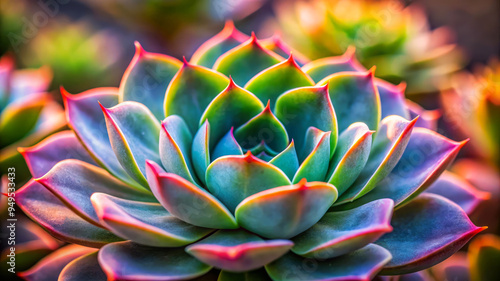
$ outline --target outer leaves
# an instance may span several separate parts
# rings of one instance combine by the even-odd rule
[[[292,241],[284,240],[264,240],[255,235],[242,230],[227,231],[223,230],[217,232],[205,239],[187,247],[186,251],[200,260],[215,267],[235,272],[242,272],[257,269],[271,262],[285,254],[293,245]]]
[[[236,219],[239,225],[255,233],[268,238],[290,238],[306,230],[318,222],[332,204],[337,199],[337,192],[334,186],[325,183],[317,182],[307,183],[304,179],[299,183],[292,186],[285,186],[274,188],[260,192],[248,197],[240,203],[236,209]]]
[[[314,82],[309,76],[302,71],[295,61],[291,54],[287,60],[266,69],[255,76],[245,85],[245,88],[256,95],[263,103],[270,101],[270,105],[274,108],[275,102],[280,95],[286,91],[300,87],[313,86]]]
[[[266,266],[266,270],[273,280],[278,281],[298,281],[302,280],[315,281],[331,280],[332,281],[342,281],[347,280],[360,281],[371,280],[391,258],[391,253],[378,245],[371,244],[363,248],[345,255],[335,258],[323,260],[319,259],[306,259],[291,253]],[[310,270],[313,265],[314,270]]]
[[[130,64],[124,74],[120,86],[120,102],[127,101],[134,101],[139,102],[147,106],[156,117],[157,119],[161,120],[165,117],[162,103],[164,99],[165,92],[171,80],[183,63],[178,60],[169,56],[161,54],[149,53],[144,50],[138,42],[135,42],[136,52]]]
[[[363,122],[372,130],[377,130],[381,117],[381,109],[379,93],[374,83],[374,75],[373,70],[364,73],[354,72],[345,72],[331,75],[320,81],[317,85],[328,85],[329,94],[338,120],[338,129],[340,133],[353,123],[358,122]]]
[[[365,68],[356,60],[355,55],[355,48],[351,45],[342,56],[330,57],[323,58],[315,60],[303,66],[302,69],[305,73],[309,74],[315,81],[319,81],[324,78],[330,75],[335,73],[347,71],[352,72],[361,71],[365,71]]]
[[[422,194],[394,213],[391,223],[394,229],[391,233],[385,235],[380,239],[376,243],[389,250],[394,257],[385,267],[382,274],[397,275],[418,271],[438,263],[447,258],[457,251],[476,234],[485,229],[474,226],[467,216],[458,205],[438,195],[428,194]]]
[[[164,280],[188,280],[202,275],[210,271],[211,267],[202,263],[189,255],[181,248],[166,249],[162,248],[141,246],[130,242],[123,242],[109,244],[105,246],[99,251],[98,260],[103,270],[110,280]]]
[[[206,178],[207,186],[210,192],[216,196],[230,211],[234,211],[236,207],[242,200],[255,193],[278,186],[289,185],[290,181],[284,173],[276,167],[253,156],[249,152],[243,156],[227,156],[219,158],[210,164],[207,170]]]
[[[211,229],[197,227],[186,223],[169,214],[160,204],[127,200],[101,193],[94,193],[91,198],[92,203],[100,220],[106,227],[119,236],[137,243],[150,246],[163,247],[174,247],[183,246],[198,240],[212,231]]]
[[[97,250],[96,252],[85,255],[75,259],[66,265],[59,275],[57,281],[87,281],[85,280],[102,281],[107,280],[105,273],[102,270],[98,262],[98,255]]]
[[[199,66],[187,63],[185,60],[183,65],[171,81],[167,89],[164,103],[166,116],[175,115],[179,115],[187,124],[193,134],[198,130],[200,117],[205,109],[209,104],[229,83],[229,79],[218,72]]]
[[[381,104],[382,119],[388,116],[393,115],[397,115],[405,118],[410,120],[410,115],[406,106],[406,102],[404,94],[406,84],[402,83],[396,86],[389,83],[383,80],[379,79],[375,79],[375,84],[377,87],[380,96]]]
[[[164,173],[158,165],[149,161],[147,163],[147,176],[151,189],[162,205],[173,215],[188,223],[198,226],[210,228],[225,229],[230,229],[238,227],[233,216],[222,203],[206,191],[196,186],[175,174],[168,173]]]
[[[107,109],[101,106],[105,116],[108,133],[113,150],[123,168],[127,171],[128,174],[138,182],[147,187],[147,182],[145,178],[145,161],[148,159],[155,161],[160,162],[158,147],[159,147],[159,139],[160,125],[158,121],[150,111],[144,105],[134,102],[124,102],[114,107]]]
[[[328,212],[320,221],[305,232],[293,238],[295,245],[291,250],[295,253],[309,258],[326,259],[340,256],[361,248],[377,240],[385,233],[392,231],[390,224],[394,204],[392,200],[388,199],[383,199],[374,201],[352,210],[337,212]]]

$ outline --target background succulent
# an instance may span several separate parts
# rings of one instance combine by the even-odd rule
[[[414,112],[407,107],[402,88],[375,78],[373,71],[354,69],[354,61],[336,57],[319,60],[300,67],[285,48],[268,49],[253,35],[249,38],[228,24],[223,31],[202,45],[188,63],[165,55],[146,52],[137,42],[135,56],[125,72],[119,88],[97,88],[74,96],[62,89],[70,131],[54,134],[39,144],[22,150],[34,178],[16,193],[18,203],[25,212],[57,238],[73,244],[53,253],[23,275],[33,279],[51,277],[60,280],[115,280],[161,280],[202,278],[224,280],[340,280],[344,279],[367,280],[378,274],[393,275],[410,273],[427,268],[447,258],[483,229],[472,224],[467,215],[465,202],[481,200],[473,191],[455,199],[461,188],[456,184],[448,184],[442,189],[426,190],[432,183],[445,182],[452,174],[441,175],[465,143],[452,141],[428,129],[429,123],[409,119]],[[285,52],[287,59],[276,52]]]
[[[365,67],[377,66],[377,76],[394,83],[404,81],[408,83],[408,94],[436,92],[436,83],[445,78],[450,74],[462,68],[463,60],[461,53],[455,45],[450,31],[443,27],[431,31],[424,14],[415,4],[405,8],[400,1],[390,0],[379,1],[347,0],[318,0],[316,1],[295,1],[294,6],[288,1],[278,1],[276,8],[277,19],[274,24],[282,30],[284,38],[294,47],[306,55],[314,59],[322,57],[343,54],[350,44],[356,46],[356,52],[359,60]]]

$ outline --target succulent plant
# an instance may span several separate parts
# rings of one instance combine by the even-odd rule
[[[70,131],[54,134],[39,144],[22,150],[34,178],[16,193],[17,201],[25,213],[56,237],[66,242],[101,249],[71,248],[79,254],[67,256],[65,249],[55,252],[29,273],[31,278],[56,275],[65,264],[57,280],[120,280],[182,280],[199,278],[206,280],[369,280],[378,275],[397,275],[419,271],[440,262],[454,253],[483,228],[475,226],[461,207],[445,197],[454,194],[456,185],[451,184],[441,195],[424,191],[437,180],[465,143],[452,141],[426,128],[416,126],[417,118],[411,120],[401,88],[374,77],[374,70],[358,71],[337,58],[314,61],[300,68],[291,54],[287,59],[264,47],[253,33],[249,39],[230,26],[202,45],[190,61],[147,52],[137,42],[135,55],[125,73],[119,88],[97,88],[72,96],[62,89]]]
[[[424,13],[415,4],[405,8],[401,2],[396,0],[371,1],[357,0],[326,0],[306,1],[298,0],[292,6],[289,1],[278,1],[275,9],[277,18],[272,25],[276,26],[283,31],[283,36],[294,47],[309,57],[315,59],[323,57],[342,54],[351,45],[356,46],[356,52],[359,60],[366,67],[377,66],[377,76],[393,83],[408,82],[408,94],[435,93],[437,82],[463,67],[463,56],[454,43],[451,32],[447,28],[443,27],[434,30],[430,30]]]
[[[16,149],[20,146],[29,146],[34,144],[54,132],[61,129],[65,126],[64,113],[62,107],[52,100],[49,94],[45,92],[50,83],[52,74],[48,68],[44,67],[37,69],[14,70],[15,66],[12,57],[6,55],[0,58],[0,170],[1,175],[6,174],[9,167],[15,167],[16,171],[16,182],[22,184],[25,180],[29,179],[29,172],[24,162],[22,157]]]

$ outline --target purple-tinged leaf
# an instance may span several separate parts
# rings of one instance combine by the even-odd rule
[[[249,36],[245,35],[235,28],[233,21],[227,19],[223,30],[208,40],[203,43],[194,53],[190,61],[190,63],[203,66],[210,68],[213,66],[218,57],[247,40]]]
[[[43,66],[36,69],[28,69],[16,70],[12,72],[10,83],[10,95],[9,97],[11,102],[26,98],[29,95],[33,93],[39,93],[47,91],[51,83],[53,76],[52,70],[47,66]]]
[[[91,197],[91,201],[102,224],[118,236],[139,244],[158,247],[177,247],[186,245],[198,240],[213,231],[207,228],[201,228],[185,223],[167,212],[163,206],[158,203],[143,202],[123,199],[102,193],[94,193]]]
[[[112,149],[108,135],[105,119],[99,104],[105,107],[110,107],[115,106],[118,102],[118,88],[98,88],[87,91],[77,95],[71,95],[62,88],[61,91],[66,110],[66,117],[69,125],[86,148],[99,165],[110,172],[114,176],[127,183],[134,186],[139,187],[140,185],[132,179],[122,167]]]
[[[295,61],[291,54],[288,59],[282,62],[272,66],[262,71],[256,75],[246,83],[245,88],[256,95],[263,103],[269,102],[270,106],[274,108],[277,98],[286,91],[300,87],[313,86],[314,82],[309,76],[302,71]]]
[[[22,272],[17,274],[25,280],[30,281],[50,281],[57,280],[60,273],[66,265],[75,259],[88,254],[91,253],[97,252],[97,250],[92,248],[85,247],[77,245],[68,245],[64,247],[59,249],[42,259],[33,267],[27,271]]]
[[[205,184],[205,178],[206,170],[211,161],[210,148],[210,142],[209,144],[210,136],[210,125],[208,121],[205,122],[199,129],[193,139],[192,149],[191,153],[192,161],[193,166],[196,174],[202,183]]]
[[[369,244],[363,248],[342,256],[330,259],[314,259],[304,258],[291,253],[284,256],[276,261],[265,266],[266,270],[273,280],[278,281],[297,281],[301,280],[316,281],[322,281],[326,280],[333,281],[362,281],[371,280],[382,268],[386,264],[391,260],[391,254],[387,250],[377,245]]]
[[[221,202],[205,190],[194,185],[190,182],[174,174],[164,172],[156,163],[147,161],[147,177],[151,189],[160,202],[171,214],[184,221],[193,225],[209,228],[226,229],[238,228],[234,217]]]
[[[34,180],[43,185],[57,197],[70,209],[84,219],[97,226],[101,226],[98,218],[90,201],[91,195],[96,192],[102,192],[128,199],[134,199],[152,202],[156,201],[152,193],[144,189],[136,189],[127,185],[113,177],[103,169],[79,160],[71,159],[67,159],[58,163],[46,174],[42,177]]]
[[[331,75],[323,79],[316,84],[319,86],[326,85],[328,88],[329,96],[334,107],[338,123],[338,131],[342,132],[353,123],[358,122],[363,122],[368,126],[370,130],[377,130],[381,119],[381,110],[380,97],[374,81],[374,69],[364,72],[343,72]]]
[[[64,131],[53,134],[34,146],[27,148],[18,148],[18,150],[23,156],[28,166],[32,176],[35,178],[41,177],[45,174],[57,163],[65,159],[77,159],[91,164],[96,165],[95,161],[91,157],[82,145],[76,136],[72,131]]]
[[[299,162],[296,150],[295,149],[294,141],[292,140],[288,147],[273,158],[268,162],[277,167],[283,171],[287,176],[291,181],[299,167]]]
[[[377,87],[380,96],[381,106],[381,118],[383,119],[388,116],[393,115],[397,115],[405,118],[406,119],[412,119],[417,116],[411,116],[406,106],[406,102],[404,94],[406,88],[406,84],[402,83],[397,86],[383,80],[379,79],[375,79],[375,84]]]
[[[314,182],[306,183],[306,180],[301,180],[298,184],[278,187],[259,192],[248,197],[238,205],[235,212],[236,220],[240,226],[264,237],[269,238],[290,238],[305,231],[318,222],[337,198],[337,191],[334,186],[326,183],[318,182]]]
[[[243,124],[250,119],[261,112],[264,108],[264,106],[260,100],[251,93],[235,84],[231,78],[230,79],[228,86],[218,95],[212,100],[202,115],[199,123],[200,127],[207,119],[211,125],[210,128],[210,143],[215,145],[232,127],[237,127]]]
[[[304,142],[307,130],[312,126],[326,132],[332,132],[330,139],[330,148],[332,151],[335,149],[337,141],[337,124],[335,112],[329,97],[327,86],[315,86],[313,87],[304,87],[291,90],[283,94],[278,99],[274,111],[275,114],[285,127],[289,135],[289,138],[294,140],[297,148],[298,155],[301,156],[304,149]]]
[[[339,205],[356,200],[374,189],[376,185],[390,173],[399,161],[409,141],[411,133],[415,124],[416,119],[409,121],[399,116],[392,115],[382,120],[380,127],[373,141],[373,145],[367,163],[354,183],[342,194],[337,202]]]
[[[112,242],[120,241],[121,239],[110,232],[100,227],[95,226],[82,218],[66,207],[63,202],[50,192],[42,185],[32,180],[16,192],[16,198],[18,206],[22,209],[24,213],[39,224],[56,238],[69,243],[73,243],[91,247],[99,247],[105,244]]]
[[[159,280],[165,281],[170,280],[189,280],[205,274],[210,271],[211,266],[202,263],[188,254],[181,248],[164,248],[143,246],[128,242],[113,243],[106,245],[99,251],[98,258],[100,266],[106,274],[109,280],[126,280],[130,281],[137,280]]]
[[[273,52],[262,47],[260,43],[253,32],[251,38],[225,53],[219,57],[213,66],[213,69],[226,75],[231,75],[234,80],[237,84],[244,85],[253,77],[258,73],[267,68],[284,60],[285,59]]]
[[[346,191],[348,187],[352,185],[363,169],[368,159],[370,153],[372,142],[372,137],[373,131],[370,131],[365,123],[358,122],[352,124],[343,132],[339,135],[338,145],[330,162],[330,166],[326,178],[328,182],[336,187],[340,195]]]
[[[146,52],[137,41],[135,43],[136,51],[134,56],[123,76],[120,84],[119,97],[119,102],[130,101],[136,101],[147,106],[158,120],[163,120],[165,116],[164,111],[163,103],[166,91],[169,83],[182,65],[180,61],[172,57],[166,55]]]
[[[447,199],[438,195],[424,193],[394,212],[391,223],[393,231],[383,236],[376,243],[389,250],[394,258],[383,268],[382,275],[397,275],[415,272],[432,266],[444,260],[456,252],[463,246],[475,235],[485,229],[475,226],[469,219],[466,214],[459,206]]]
[[[292,241],[284,240],[265,240],[244,230],[221,230],[206,238],[186,248],[186,252],[192,255],[203,262],[224,270],[228,270],[234,272],[243,272],[253,270],[261,267],[277,259],[287,252],[293,245]]]
[[[101,105],[106,121],[106,125],[112,148],[121,165],[130,176],[136,181],[147,188],[147,181],[145,178],[145,161],[149,159],[159,163],[161,161],[159,155],[159,145],[160,123],[149,110],[145,105],[135,102],[124,102],[108,109]]]
[[[394,204],[392,200],[388,199],[380,199],[351,210],[336,212],[329,212],[324,215],[319,222],[306,231],[293,238],[294,244],[292,251],[297,254],[308,258],[327,259],[337,257],[351,252],[361,248],[377,240],[385,233],[392,231],[390,224]]]
[[[314,127],[310,127],[307,131],[304,144],[304,148],[302,152],[304,156],[303,160],[293,178],[292,183],[297,183],[303,179],[305,179],[310,182],[313,181],[325,181],[326,175],[328,170],[331,153],[330,144],[331,132],[324,132]]]
[[[281,170],[274,166],[253,156],[249,151],[243,156],[227,156],[219,158],[210,164],[207,170],[206,177],[207,189],[224,204],[229,210],[233,212],[241,201],[253,194],[272,188],[292,184],[287,177]]]
[[[429,129],[433,131],[437,131],[437,126],[438,120],[441,116],[441,112],[439,109],[433,110],[426,110],[416,103],[406,99],[405,103],[411,119],[415,118],[419,115],[419,118],[415,126],[417,127],[421,127]]]
[[[187,123],[190,130],[193,134],[197,131],[200,124],[200,118],[205,109],[216,96],[228,86],[229,80],[227,77],[220,73],[204,67],[188,63],[185,60],[183,65],[171,81],[167,89],[164,104],[166,116],[175,115],[179,115]]]
[[[467,214],[471,214],[481,202],[490,198],[490,194],[479,190],[463,179],[456,174],[445,171],[444,172],[426,191],[426,192],[440,195],[458,204]]]
[[[218,142],[213,151],[211,160],[213,161],[223,156],[236,155],[243,155],[243,151],[242,148],[236,139],[234,135],[234,129],[232,126],[228,133],[221,138]]]
[[[239,273],[227,271],[221,271],[217,280],[218,281],[233,281],[237,280],[252,281],[270,281],[272,280],[267,273],[264,268],[260,268],[252,271],[248,271]]]
[[[302,70],[309,75],[315,80],[313,81],[319,81],[328,76],[335,73],[348,71],[351,72],[362,72],[367,70],[355,59],[355,47],[349,46],[343,55],[334,57],[328,57],[315,60],[303,66]]]
[[[82,256],[75,259],[66,265],[61,272],[57,280],[60,281],[86,281],[90,280],[95,281],[107,281],[106,275],[101,268],[98,262],[98,254],[96,250],[95,252],[88,254]]]

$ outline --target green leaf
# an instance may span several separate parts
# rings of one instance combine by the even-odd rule
[[[212,156],[212,161],[213,161],[223,156],[236,155],[243,155],[243,151],[240,145],[236,139],[235,138],[233,132],[233,127],[231,127],[230,131],[219,141],[213,151]]]
[[[355,48],[351,46],[346,51],[343,55],[339,56],[332,57],[328,57],[315,60],[303,66],[301,69],[316,81],[319,81],[324,78],[330,75],[335,73],[348,71],[351,72],[359,72],[366,71],[364,67],[356,60],[355,55]]]
[[[230,211],[234,211],[236,207],[242,200],[255,193],[278,186],[289,185],[290,181],[284,173],[276,167],[253,156],[249,152],[243,156],[227,156],[219,158],[210,164],[207,170],[206,177],[207,186],[208,190],[222,202]]]
[[[193,140],[191,157],[194,169],[198,178],[204,184],[206,184],[205,179],[206,170],[211,161],[210,152],[210,124],[206,120],[196,133]]]
[[[58,281],[87,281],[85,280],[102,281],[107,280],[105,273],[102,270],[98,262],[98,254],[96,250],[95,252],[85,255],[75,259],[66,265],[59,275]]]
[[[229,81],[227,77],[220,73],[204,67],[191,64],[185,62],[171,81],[167,89],[164,104],[166,116],[175,115],[179,115],[187,124],[193,134],[198,130],[200,118],[205,109],[214,98],[228,85]]]
[[[297,183],[303,179],[307,179],[307,181],[325,181],[326,173],[327,173],[330,159],[330,144],[331,132],[324,132],[314,127],[310,127],[307,132],[306,139],[303,152],[305,157],[293,178],[292,183]]]
[[[164,112],[163,103],[165,96],[165,92],[170,82],[179,69],[183,65],[180,61],[172,57],[166,55],[146,52],[137,41],[135,43],[136,51],[132,60],[125,72],[122,79],[119,92],[120,102],[129,101],[135,101],[146,105],[156,117],[159,121],[165,117]]]
[[[292,186],[282,186],[263,191],[252,195],[248,197],[239,204],[236,209],[236,219],[239,225],[266,238],[290,238],[306,230],[318,222],[337,198],[337,191],[334,186],[326,183],[317,182],[307,183],[304,179],[299,183]]]
[[[277,167],[283,171],[287,176],[291,181],[299,167],[299,162],[297,154],[295,148],[294,141],[292,140],[288,147],[273,158],[268,162]]]
[[[231,75],[231,76],[237,84],[244,85],[254,76],[261,71],[271,66],[284,60],[285,59],[273,52],[263,48],[257,39],[253,32],[251,38],[220,56],[212,68],[226,75]]]

